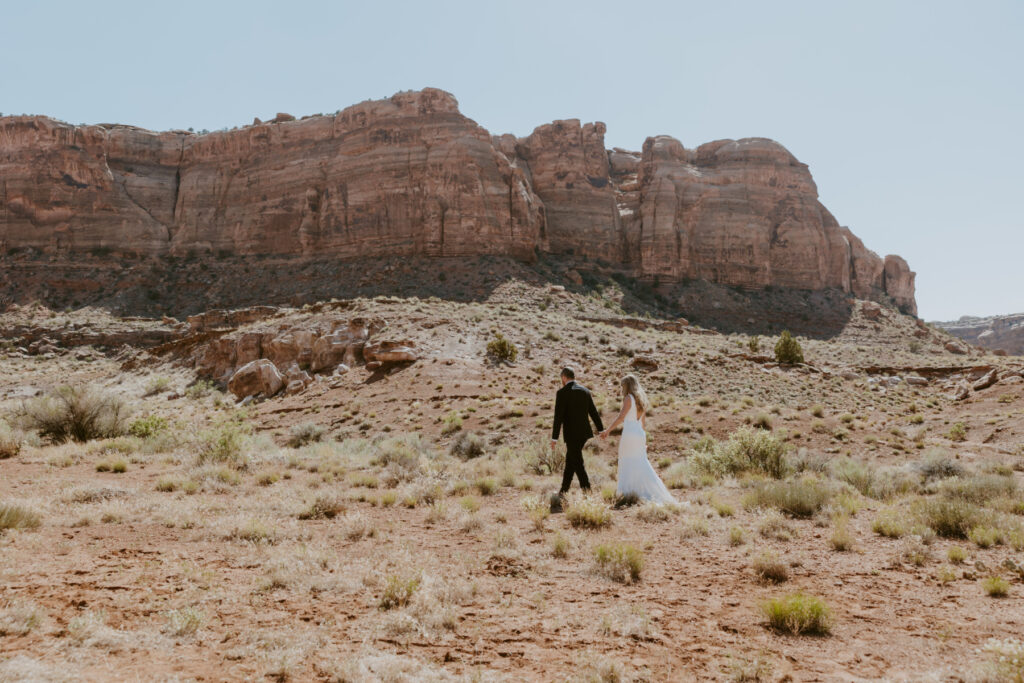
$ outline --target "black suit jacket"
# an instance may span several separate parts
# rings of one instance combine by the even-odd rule
[[[590,423],[591,418],[598,430],[603,431],[603,423],[594,403],[590,392],[587,388],[573,381],[569,381],[556,394],[555,414],[552,435],[553,441],[558,439],[560,430],[564,430],[564,439],[567,444],[581,444],[594,436]]]

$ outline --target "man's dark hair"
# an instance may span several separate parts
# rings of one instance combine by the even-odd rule
[[[570,379],[575,379],[575,374],[574,370],[570,367],[563,367],[561,371],[561,376]]]

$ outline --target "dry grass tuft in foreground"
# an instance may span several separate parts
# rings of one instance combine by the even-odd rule
[[[2,504],[0,507],[0,530],[11,529],[34,529],[39,527],[41,523],[41,518],[39,514],[28,508],[19,505],[9,504]]]
[[[821,599],[801,592],[796,592],[785,596],[771,599],[763,603],[761,607],[770,627],[797,635],[804,634],[825,635],[830,632],[832,624],[831,611]]]
[[[614,581],[622,583],[632,583],[639,580],[644,561],[642,552],[630,544],[621,542],[613,542],[595,546],[594,555],[598,572]]]

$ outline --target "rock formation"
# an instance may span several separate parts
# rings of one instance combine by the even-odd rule
[[[1016,355],[1024,355],[1024,313],[1010,315],[983,317],[962,316],[958,321],[932,323],[934,325],[963,340],[989,350],[997,350]]]
[[[541,126],[525,138],[493,136],[459,112],[454,96],[434,88],[354,105],[332,116],[293,117],[285,115],[238,129],[199,135],[181,131],[157,133],[121,125],[73,126],[40,116],[0,117],[0,253],[34,250],[66,258],[82,252],[140,257],[195,254],[270,255],[296,259],[328,257],[347,260],[393,256],[459,256],[497,254],[530,261],[539,252],[605,261],[651,283],[699,279],[747,288],[839,289],[862,298],[895,303],[904,312],[915,314],[914,275],[902,258],[871,253],[820,204],[810,171],[779,144],[766,139],[721,140],[690,149],[667,135],[647,138],[641,152],[604,148],[605,124],[564,120]]]

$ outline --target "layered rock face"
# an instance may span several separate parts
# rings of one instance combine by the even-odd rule
[[[694,278],[749,288],[839,289],[863,298],[893,301],[902,311],[916,315],[913,274],[901,257],[878,258],[820,204],[810,171],[781,146],[767,139],[721,140],[690,149],[666,135],[646,139],[641,152],[604,148],[605,124],[564,120],[541,126],[525,138],[493,136],[459,112],[455,98],[441,90],[429,89],[356,105],[334,115],[292,120],[286,116],[236,130],[199,135],[179,131],[156,133],[118,125],[72,126],[41,117],[0,118],[0,252],[29,248],[59,255],[85,251],[149,256],[205,253],[279,255],[284,257],[356,259],[398,255],[447,256],[502,254],[529,261],[538,253],[571,254],[574,258],[603,260],[646,280],[666,283]]]
[[[1024,355],[1024,313],[1010,315],[986,317],[963,316],[957,321],[932,323],[953,335],[968,342],[989,350],[1000,350],[1013,355]]]

